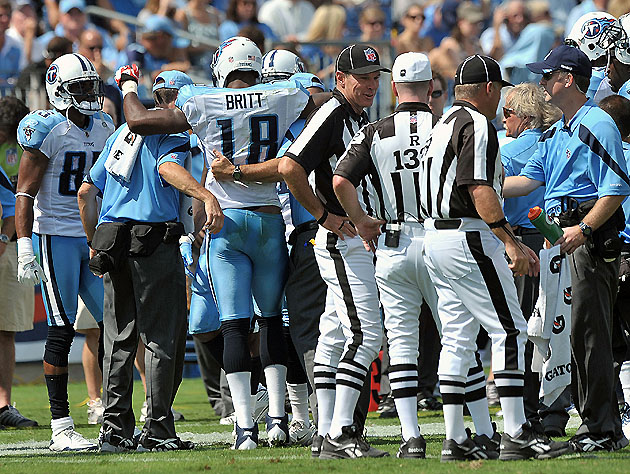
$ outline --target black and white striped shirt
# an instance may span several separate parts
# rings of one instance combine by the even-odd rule
[[[439,219],[467,217],[480,218],[468,191],[468,185],[487,185],[493,187],[502,202],[502,167],[496,130],[490,121],[471,104],[464,101],[455,101],[452,108],[447,111],[434,128],[429,139],[429,143],[422,156],[421,197],[423,216]]]
[[[420,203],[420,164],[421,152],[437,119],[432,113],[427,104],[416,102],[407,102],[399,105],[393,114],[363,127],[353,139],[345,153],[338,162],[334,173],[348,179],[355,187],[360,185],[367,175],[368,181],[366,188],[374,205],[376,216],[390,222],[401,222],[406,221],[421,222]]]
[[[289,157],[301,165],[309,176],[309,180],[319,198],[328,212],[342,216],[346,215],[333,190],[332,182],[333,170],[355,134],[369,121],[364,110],[361,114],[357,114],[338,88],[333,90],[332,97],[320,107],[309,117],[303,130],[284,155]],[[367,191],[362,191],[364,205],[370,208]]]

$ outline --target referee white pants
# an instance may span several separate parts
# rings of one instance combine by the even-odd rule
[[[320,226],[315,237],[314,251],[322,279],[326,282],[328,288],[326,308],[320,320],[320,332],[314,362],[326,366],[337,367],[340,359],[356,363],[367,369],[377,356],[382,342],[382,328],[377,288],[374,273],[373,254],[365,250],[360,237],[340,239],[334,234]]]
[[[527,325],[521,311],[512,274],[504,257],[505,247],[482,220],[464,218],[458,229],[436,230],[432,220],[425,221],[426,234],[424,251],[426,265],[438,295],[438,312],[442,325],[442,349],[438,372],[440,376],[454,376],[465,377],[470,367],[475,364],[476,339],[480,325],[486,329],[492,341],[492,364],[494,372],[509,371],[524,371],[524,352],[527,335]]]
[[[384,323],[387,333],[390,361],[390,365],[409,364],[417,365],[419,336],[419,317],[423,301],[427,301],[440,332],[440,322],[437,316],[437,294],[429,275],[423,257],[425,230],[421,223],[403,223],[398,247],[394,248],[385,246],[385,233],[379,237],[376,266],[376,279],[385,316]]]

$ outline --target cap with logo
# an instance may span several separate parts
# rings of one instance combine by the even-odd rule
[[[396,58],[392,67],[392,80],[396,83],[415,82],[428,81],[432,79],[432,72],[429,59],[425,54],[416,52],[408,52],[400,55]]]
[[[85,0],[61,0],[59,3],[59,11],[64,14],[69,12],[71,9],[76,8],[82,12],[84,12],[86,8],[86,4]]]
[[[353,74],[366,74],[378,71],[391,72],[390,70],[380,65],[380,61],[378,53],[374,48],[368,45],[354,44],[343,49],[337,58],[336,65],[336,70],[341,72]]]
[[[570,72],[590,79],[592,72],[592,65],[587,55],[578,48],[570,45],[560,45],[551,51],[542,61],[526,64],[527,68],[531,71],[537,74],[542,74],[552,72],[557,70]]]
[[[459,66],[456,72],[454,80],[455,85],[474,84],[492,82],[499,82],[504,86],[514,86],[510,82],[503,80],[500,67],[497,61],[490,57],[477,54],[466,58]]]
[[[186,74],[180,71],[172,70],[162,72],[156,77],[152,88],[152,92],[163,88],[170,89],[179,89],[185,85],[193,84],[192,79]]]
[[[320,89],[325,92],[326,88],[320,79],[316,75],[309,73],[296,73],[291,76],[290,79],[295,81],[299,83],[302,87],[306,88],[315,87]]]

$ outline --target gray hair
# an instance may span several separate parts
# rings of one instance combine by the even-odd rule
[[[454,89],[455,100],[464,100],[474,98],[485,88],[487,83],[477,83],[473,84],[455,85]]]
[[[545,93],[542,87],[532,83],[523,83],[515,86],[507,95],[506,100],[506,107],[513,109],[516,114],[521,117],[530,117],[530,128],[534,129],[539,128],[545,130],[561,118],[562,114],[561,110],[557,107],[549,103],[545,99]]]

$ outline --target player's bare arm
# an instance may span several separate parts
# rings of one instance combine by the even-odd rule
[[[527,275],[532,276],[537,275],[540,269],[540,263],[536,253],[517,239],[513,232],[511,226],[507,222],[497,195],[493,188],[487,185],[469,185],[468,190],[476,209],[480,216],[486,223],[490,225],[493,232],[505,245],[507,255],[511,260],[509,266],[514,273],[519,276]]]
[[[193,178],[183,167],[176,163],[172,162],[165,162],[159,166],[158,172],[166,181],[180,191],[187,195],[204,202],[204,207],[206,215],[206,221],[204,227],[211,233],[218,233],[223,226],[224,216],[220,206],[214,195]]]
[[[283,179],[278,170],[279,158],[275,158],[259,163],[240,165],[241,177],[240,181],[247,182],[277,182]],[[217,181],[234,181],[233,173],[235,169],[235,165],[219,151],[215,149],[213,152],[215,158],[212,163],[211,170],[214,176]]]
[[[99,192],[98,188],[92,184],[87,182],[83,182],[77,193],[77,198],[79,211],[83,227],[88,241],[92,241],[98,222],[98,207],[96,198]]]
[[[41,151],[30,148],[24,150],[20,164],[16,194],[15,214],[16,222],[16,230],[18,238],[25,237],[31,238],[34,217],[33,212],[34,199],[38,192],[45,172],[49,164],[49,160]]]
[[[375,219],[367,215],[364,211],[359,202],[356,189],[352,183],[346,178],[339,175],[333,175],[333,188],[340,203],[348,215],[350,220],[354,224],[368,251],[375,251],[378,237],[381,233],[381,226],[386,222],[383,220]]]
[[[504,179],[503,196],[506,198],[518,197],[527,195],[545,183],[537,180],[534,180],[524,176],[510,176]]]
[[[598,229],[602,225],[611,217],[627,196],[603,196],[597,200],[595,204],[588,214],[584,217],[582,221],[594,230]],[[564,235],[557,241],[561,246],[561,252],[570,254],[574,252],[577,248],[585,243],[587,239],[578,225],[564,228]]]
[[[348,222],[348,218],[328,213],[325,209],[321,201],[314,193],[308,182],[308,178],[304,169],[301,165],[289,157],[285,156],[280,159],[278,169],[280,174],[297,200],[303,205],[306,210],[314,216],[323,227],[339,236],[344,241],[344,235],[353,237],[357,235],[356,231]],[[323,222],[320,221],[324,218]]]

